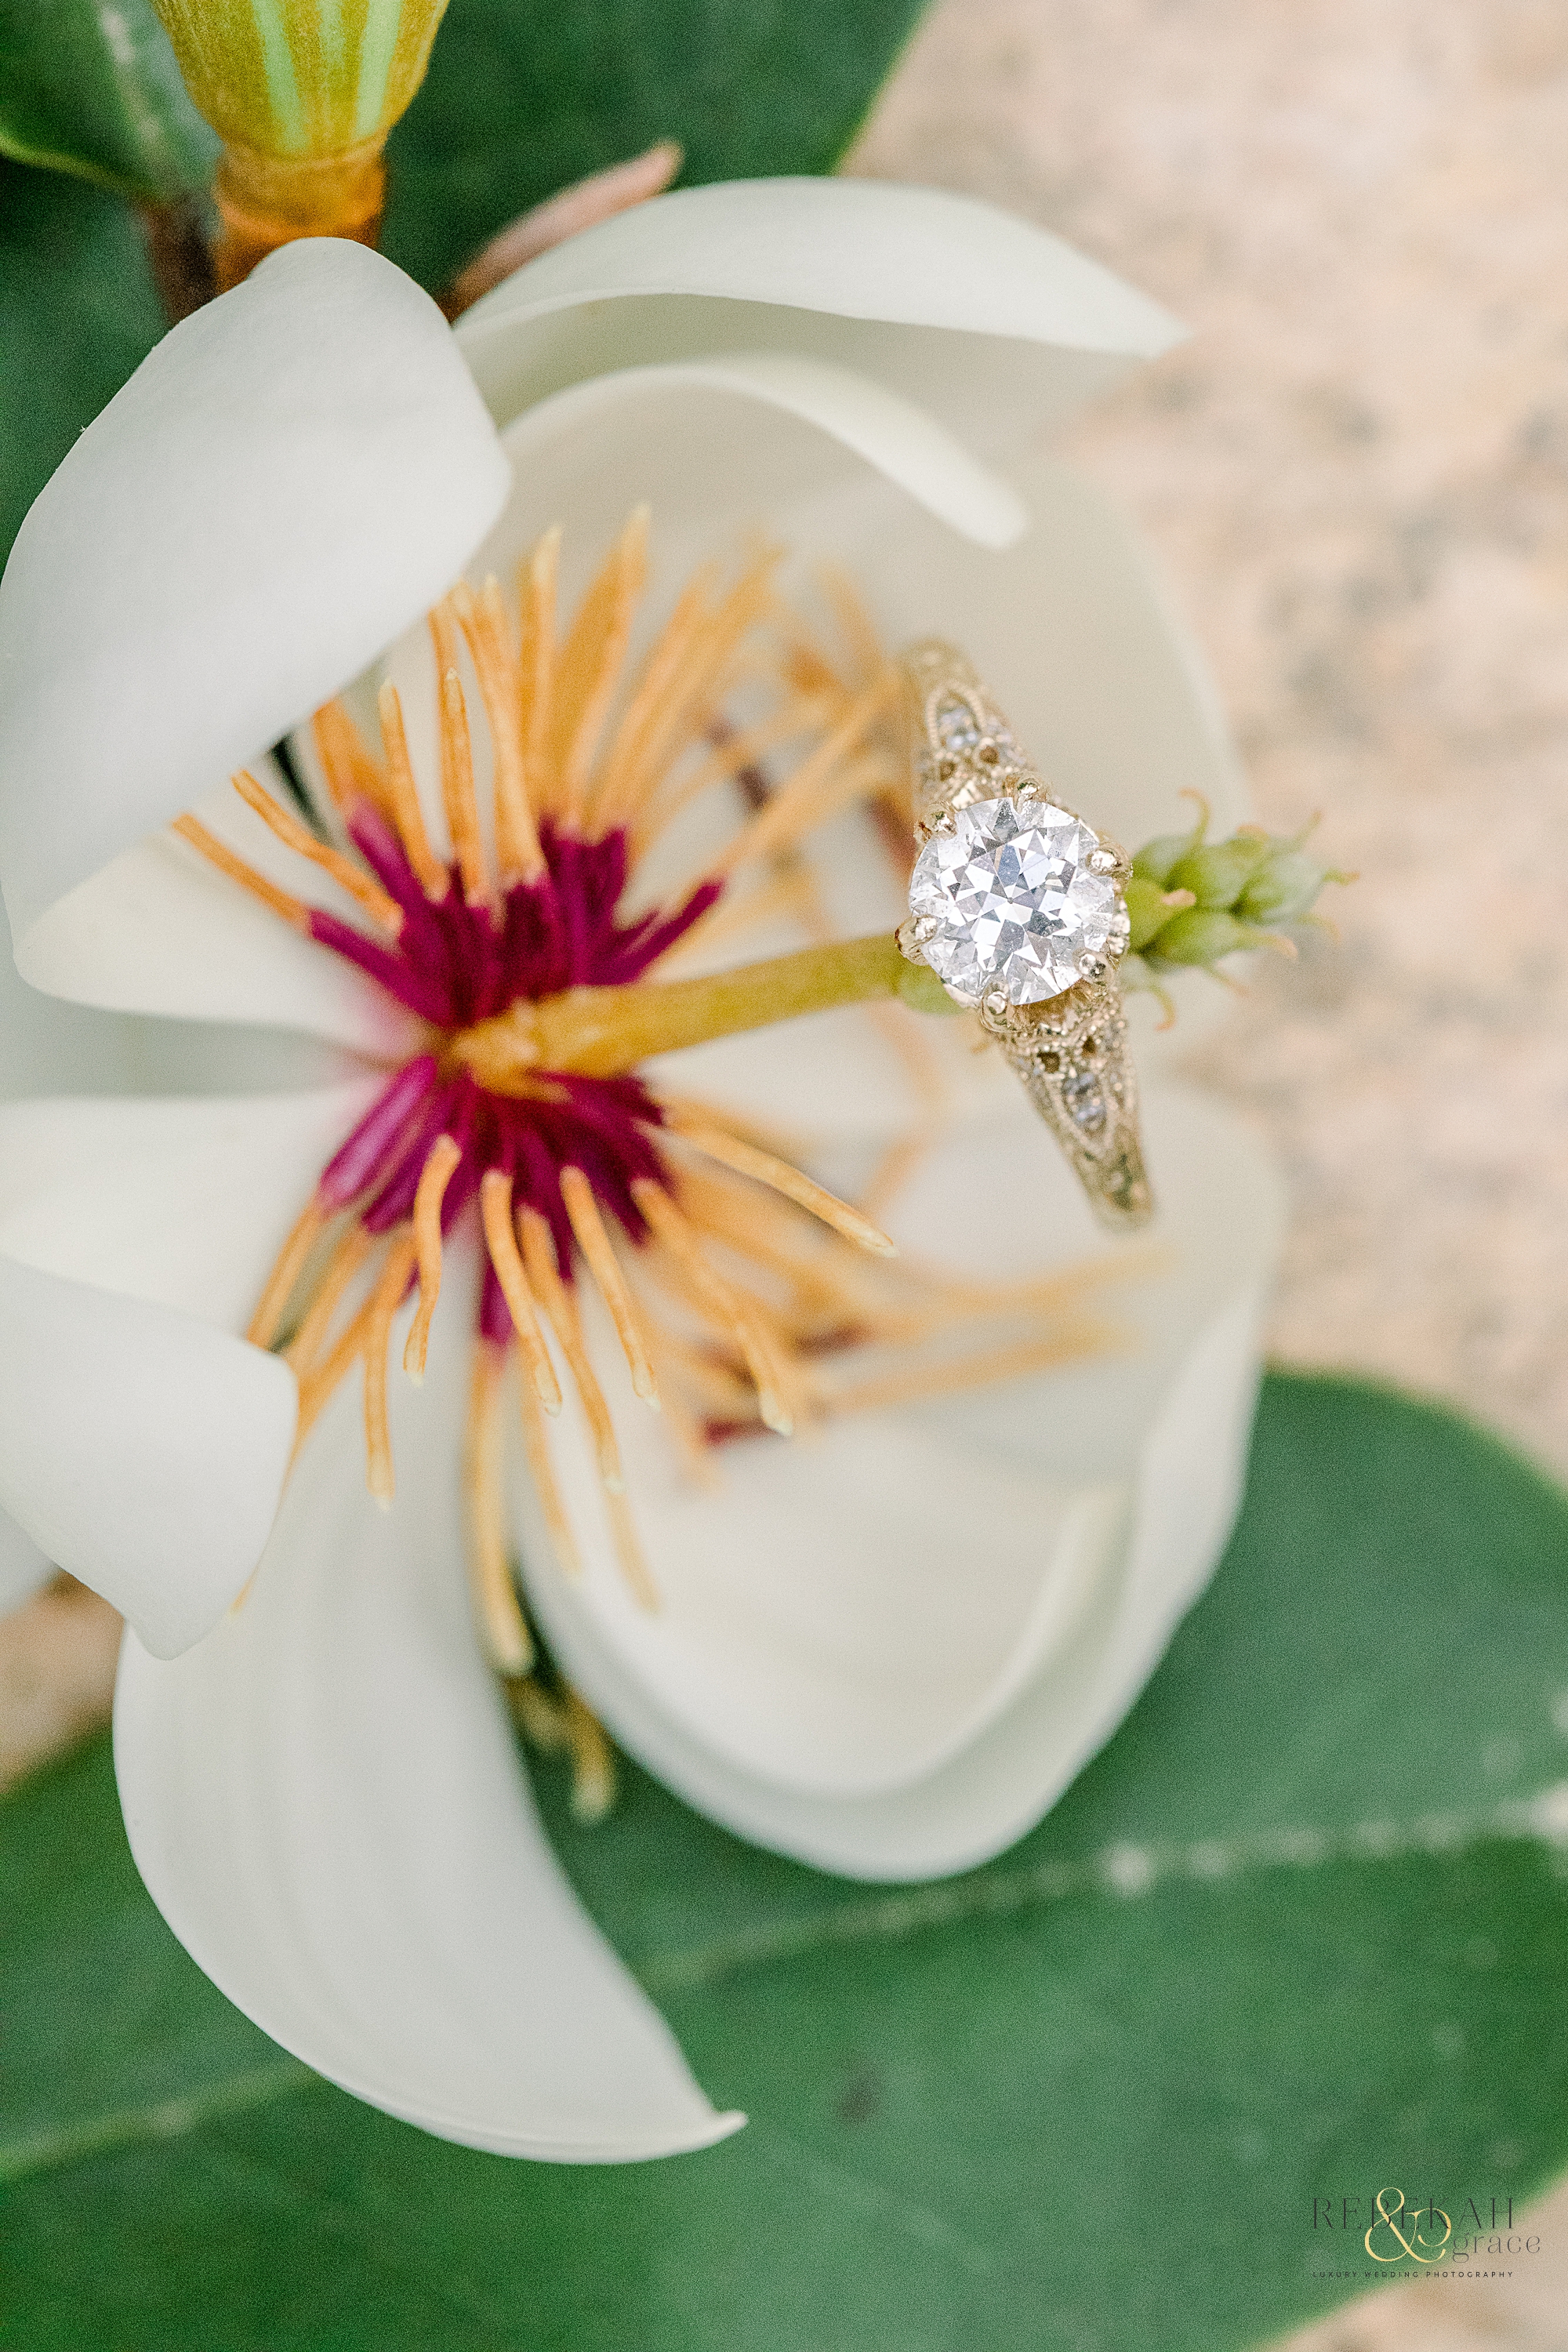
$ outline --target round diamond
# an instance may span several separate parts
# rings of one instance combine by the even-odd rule
[[[1101,846],[1097,835],[1068,812],[1045,802],[1005,797],[973,804],[955,813],[953,832],[933,834],[918,856],[909,891],[911,914],[936,923],[921,951],[948,988],[975,1001],[998,988],[1014,1005],[1036,1003],[1061,992],[1079,980],[1079,959],[1102,952],[1125,922],[1117,889],[1110,877],[1089,870],[1089,856]]]

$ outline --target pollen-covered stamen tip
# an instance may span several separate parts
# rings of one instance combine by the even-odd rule
[[[538,1322],[538,1307],[519,1251],[511,1220],[512,1179],[504,1170],[489,1169],[480,1183],[480,1213],[488,1253],[512,1321],[523,1363],[526,1384],[549,1414],[559,1414],[563,1402],[561,1388]]]
[[[395,1486],[387,1415],[387,1355],[392,1322],[405,1295],[416,1263],[416,1244],[411,1233],[394,1238],[368,1303],[364,1332],[364,1412],[368,1488],[384,1509],[392,1507]]]
[[[647,1337],[594,1196],[590,1181],[581,1168],[569,1164],[561,1170],[559,1185],[575,1238],[608,1309],[629,1369],[634,1392],[658,1412],[659,1402]]]
[[[451,1135],[443,1134],[437,1139],[425,1160],[416,1189],[413,1214],[414,1239],[419,1286],[419,1304],[404,1349],[404,1370],[416,1385],[423,1382],[432,1317],[439,1296],[442,1275],[441,1207],[447,1185],[461,1159],[461,1148]]]
[[[612,1495],[623,1494],[626,1483],[609,1411],[587,1353],[575,1305],[556,1270],[553,1239],[548,1223],[534,1208],[524,1206],[518,1216],[523,1263],[531,1292],[539,1299],[566,1360],[592,1433],[602,1486]]]
[[[694,1108],[666,1104],[664,1123],[706,1155],[734,1171],[751,1178],[795,1202],[859,1248],[875,1256],[896,1256],[896,1245],[867,1215],[822,1187],[788,1162],[742,1139]]]
[[[706,1261],[692,1227],[668,1192],[649,1179],[633,1181],[633,1198],[657,1240],[664,1245],[704,1312],[732,1340],[745,1364],[757,1396],[759,1414],[764,1425],[781,1436],[793,1435],[794,1418],[787,1401],[788,1371],[754,1304],[736,1290]]]

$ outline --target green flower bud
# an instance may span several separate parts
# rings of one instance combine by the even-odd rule
[[[1354,877],[1328,867],[1304,852],[1295,841],[1270,842],[1268,854],[1236,901],[1237,912],[1247,919],[1274,924],[1300,919],[1310,910],[1326,882],[1347,883]]]
[[[382,138],[401,116],[419,86],[447,0],[154,0],[195,103],[226,142],[268,158],[333,158]]]
[[[1171,921],[1176,909],[1168,902],[1170,895],[1157,882],[1140,875],[1135,866],[1133,877],[1126,887],[1125,898],[1131,924],[1129,946],[1131,952],[1141,952],[1153,941],[1163,927]],[[1178,898],[1178,906],[1189,905],[1192,899],[1183,893]]]
[[[1260,831],[1247,830],[1221,842],[1194,848],[1175,862],[1167,877],[1168,887],[1191,890],[1200,908],[1223,908],[1232,907],[1270,850],[1269,838]]]
[[[1162,965],[1211,966],[1229,953],[1261,944],[1267,935],[1224,909],[1196,907],[1173,914],[1161,930],[1150,960],[1156,968]]]
[[[1164,888],[1168,886],[1168,877],[1176,864],[1201,842],[1207,820],[1206,809],[1204,823],[1195,832],[1157,837],[1145,844],[1137,853],[1133,860],[1133,875]]]

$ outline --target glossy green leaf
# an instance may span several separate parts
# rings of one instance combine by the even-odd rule
[[[1342,2203],[1401,2183],[1409,2202],[1521,2200],[1568,2161],[1568,1505],[1501,1447],[1446,1414],[1349,1382],[1276,1376],[1266,1388],[1246,1513],[1224,1567],[1124,1728],[1037,1832],[990,1867],[934,1886],[878,1889],[833,1880],[739,1844],[636,1774],[607,1826],[575,1830],[546,1781],[553,1833],[584,1897],[666,2009],[709,2092],[752,2116],[740,2137],[701,2156],[620,2170],[513,2165],[437,2144],[314,2081],[231,2012],[166,1935],[133,1879],[100,1744],[11,1801],[0,1814],[7,1908],[5,2270],[15,2343],[33,2352],[1228,2352],[1359,2291],[1372,2265]]]
[[[0,562],[34,498],[79,435],[158,340],[163,325],[138,219],[119,199],[81,181],[23,168],[0,159]]]
[[[829,170],[849,144],[927,0],[451,0],[422,92],[391,140],[392,194],[384,243],[392,257],[434,289],[500,226],[558,188],[670,136],[684,145],[686,183]]]
[[[0,0],[0,155],[79,175],[141,198],[165,200],[206,184],[216,142],[187,96],[165,35],[148,0]]]

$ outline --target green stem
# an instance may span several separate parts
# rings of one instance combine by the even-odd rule
[[[816,947],[702,978],[669,982],[646,982],[620,987],[576,989],[538,1003],[523,1003],[457,1036],[450,1050],[492,1092],[528,1091],[532,1074],[545,1069],[601,1077],[620,1074],[658,1055],[840,1005],[899,997],[930,1010],[931,974],[905,961],[891,933]],[[941,988],[942,1009],[952,1009]]]

